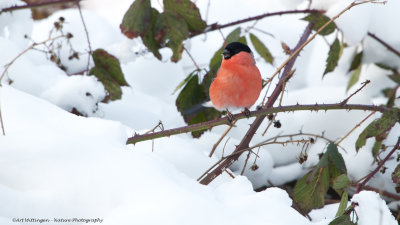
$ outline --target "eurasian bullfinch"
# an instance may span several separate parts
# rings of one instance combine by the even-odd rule
[[[209,96],[214,107],[218,110],[228,110],[229,115],[229,110],[244,109],[246,113],[250,107],[255,103],[259,96],[262,88],[262,80],[261,75],[256,65],[252,52],[248,46],[239,42],[232,42],[226,46],[222,53],[223,59],[218,72],[209,89]]]

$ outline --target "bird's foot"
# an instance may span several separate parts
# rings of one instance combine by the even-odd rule
[[[227,118],[230,125],[231,126],[235,125],[233,124],[234,120],[234,117],[231,112],[227,109],[226,112],[227,110]]]
[[[246,107],[245,106],[243,113],[244,111],[245,116],[248,118],[250,118],[250,113],[251,113],[249,109]]]

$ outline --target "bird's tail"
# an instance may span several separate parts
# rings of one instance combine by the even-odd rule
[[[187,109],[182,111],[182,113],[189,116],[192,115],[196,114],[208,108],[213,107],[211,101],[206,101],[208,102],[199,103]]]

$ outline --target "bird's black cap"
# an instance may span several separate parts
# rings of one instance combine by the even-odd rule
[[[251,52],[250,48],[246,45],[239,42],[230,42],[225,48],[222,54],[223,54],[224,59],[228,59],[235,55],[236,54],[243,51],[246,52],[251,53]]]

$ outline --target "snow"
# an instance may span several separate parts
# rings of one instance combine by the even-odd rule
[[[319,161],[318,154],[326,150],[327,142],[319,138],[307,151],[309,160],[302,164],[297,163],[301,148],[295,144],[281,145],[267,145],[253,151],[257,154],[243,155],[229,168],[235,179],[225,172],[208,186],[200,185],[196,180],[223,156],[230,154],[246,133],[248,126],[254,119],[240,120],[218,147],[212,158],[208,157],[212,147],[228,126],[220,126],[208,131],[199,139],[193,139],[189,133],[130,145],[124,143],[135,133],[143,133],[151,129],[161,120],[166,129],[186,125],[174,105],[178,93],[172,94],[173,90],[195,68],[186,51],[179,63],[169,62],[170,50],[162,49],[163,60],[159,61],[150,54],[143,53],[144,47],[139,40],[129,40],[121,34],[119,27],[122,17],[132,1],[89,0],[82,2],[84,19],[87,26],[92,49],[103,48],[118,58],[129,87],[122,87],[122,99],[106,103],[101,102],[106,93],[102,84],[94,76],[72,75],[86,70],[88,59],[87,39],[78,11],[74,9],[62,10],[41,21],[32,21],[29,9],[0,14],[0,75],[8,63],[18,57],[8,69],[0,88],[0,105],[6,136],[0,135],[0,224],[25,224],[21,222],[13,222],[13,218],[66,218],[103,219],[102,224],[302,224],[326,225],[334,219],[339,204],[327,205],[310,213],[311,221],[292,208],[292,199],[285,190],[275,187],[300,178]],[[393,21],[398,21],[399,1],[389,0],[386,5],[369,4],[352,9],[336,22],[350,47],[345,49],[337,68],[322,79],[327,51],[335,36],[318,37],[303,50],[295,65],[296,72],[286,87],[282,105],[296,104],[335,103],[343,100],[367,79],[372,81],[362,92],[351,98],[349,103],[368,104],[386,102],[380,90],[397,85],[386,76],[389,72],[372,64],[376,62],[384,62],[397,68],[400,64],[397,57],[366,34],[375,33],[395,48],[400,50],[399,31],[393,29]],[[271,127],[265,136],[260,135],[268,123],[263,124],[250,144],[250,147],[277,135],[304,133],[322,134],[331,141],[337,141],[370,113],[362,111],[331,111],[327,112],[309,112],[281,113],[276,118],[282,122],[282,128]],[[305,15],[287,15],[268,18],[258,21],[256,26],[274,35],[274,37],[255,30],[250,31],[266,43],[275,58],[274,66],[267,64],[255,53],[257,64],[264,78],[268,78],[287,57],[282,51],[280,45],[281,40],[293,48],[307,23],[300,20]],[[263,13],[289,9],[300,9],[308,7],[307,1],[239,1],[219,0],[211,3],[207,20],[209,24],[217,22],[221,24]],[[376,113],[339,145],[351,180],[355,181],[363,177],[376,167],[370,149],[374,140],[368,140],[366,145],[356,153],[354,144],[361,130],[381,114]],[[358,203],[356,210],[361,225],[396,224],[386,204],[378,194],[368,191],[362,191],[350,200]],[[47,40],[54,23],[64,17],[63,33],[72,32],[71,47],[81,53],[79,59],[67,60],[72,50],[65,40],[61,40],[60,57],[66,71],[59,68],[41,51],[31,50],[21,55],[32,43]],[[215,50],[223,44],[221,33],[226,37],[236,26],[198,36],[185,42],[187,48],[200,66],[206,68]],[[364,64],[359,82],[346,92],[349,64],[359,46],[358,42],[363,42]],[[374,187],[394,193],[390,175],[397,163],[394,158],[386,164],[388,171],[384,174],[378,173],[368,184]],[[347,5],[348,1],[314,1],[310,7],[327,10],[327,15],[332,17]],[[392,146],[400,132],[398,123],[383,144]],[[0,1],[0,8],[26,3],[15,0]],[[205,20],[208,0],[196,1]],[[84,117],[68,113],[73,109],[78,110]],[[161,9],[160,1],[152,1],[154,8]],[[270,187],[258,193],[253,190],[266,186]],[[400,106],[400,100],[395,100],[396,107]],[[262,101],[265,89],[257,102]],[[253,25],[250,21],[243,28]],[[53,221],[46,224],[59,224]]]
[[[353,196],[352,201],[359,205],[355,207],[358,215],[358,224],[362,225],[367,224],[373,224],[392,225],[399,224],[395,220],[384,200],[381,199],[378,193],[367,191],[363,191]]]

